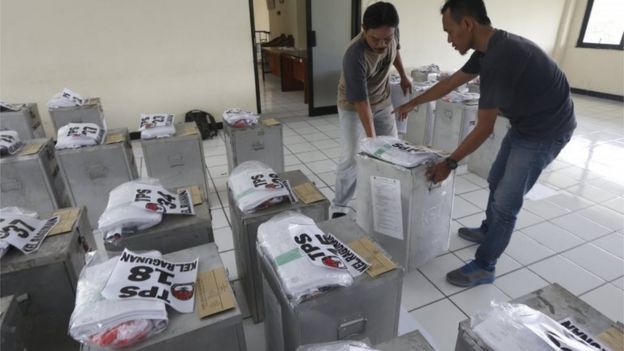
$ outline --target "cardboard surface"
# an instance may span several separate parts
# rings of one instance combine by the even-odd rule
[[[45,142],[43,143],[36,143],[26,144],[18,154],[19,156],[23,156],[32,155],[38,153],[42,147],[47,143]]]
[[[66,233],[71,231],[79,218],[80,212],[80,208],[67,208],[54,211],[53,216],[59,216],[60,222],[55,226],[53,228],[48,235],[48,237],[52,236]]]
[[[599,335],[598,339],[606,344],[614,351],[624,351],[624,332],[616,327],[611,327]]]
[[[381,249],[368,238],[364,238],[349,242],[348,245],[350,247],[372,266],[367,271],[370,277],[375,277],[389,271],[396,269],[396,264],[389,259],[381,250]]]
[[[193,185],[195,186],[180,188],[176,189],[176,192],[179,193],[185,189],[190,189],[193,205],[198,205],[203,203],[202,194],[202,192],[199,186]]]
[[[230,287],[223,267],[211,271],[199,273],[197,281],[197,293],[196,298],[197,314],[200,319],[231,309],[235,307],[234,296]]]
[[[282,124],[279,121],[274,118],[270,118],[268,119],[263,119],[262,122],[265,126],[274,126]]]
[[[325,198],[321,192],[317,190],[317,189],[311,182],[307,182],[296,186],[293,189],[296,194],[298,198],[306,204],[315,203],[313,202],[323,201]]]
[[[105,138],[104,144],[113,144],[117,143],[124,142],[126,138],[124,133],[111,133],[106,135],[106,140]]]
[[[195,122],[188,122],[184,123],[180,123],[176,124],[176,136],[182,136],[189,135],[200,134]]]

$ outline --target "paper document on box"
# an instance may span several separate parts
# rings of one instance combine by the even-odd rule
[[[403,230],[400,180],[396,179],[388,178],[377,176],[371,176],[373,219],[373,225],[375,232],[390,236],[404,241]]]

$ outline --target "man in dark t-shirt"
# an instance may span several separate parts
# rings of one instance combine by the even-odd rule
[[[433,166],[426,172],[430,180],[439,182],[447,178],[458,162],[477,149],[492,132],[498,113],[509,119],[511,127],[504,139],[488,176],[488,181],[490,193],[486,210],[486,217],[479,228],[460,228],[458,232],[460,237],[480,244],[474,260],[462,267],[447,274],[447,281],[457,286],[471,286],[493,282],[495,277],[495,264],[509,243],[524,196],[536,182],[542,171],[559,153],[569,140],[576,126],[573,103],[570,97],[570,89],[566,77],[553,60],[534,43],[524,38],[492,27],[482,0],[447,0],[441,10],[444,31],[448,34],[448,42],[464,56],[470,48],[475,50],[465,65],[448,78],[441,81],[428,91],[396,109],[399,118],[404,118],[417,105],[443,97],[457,87],[479,76],[481,81],[478,117],[476,126],[446,160]]]

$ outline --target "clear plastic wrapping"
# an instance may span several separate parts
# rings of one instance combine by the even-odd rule
[[[349,286],[354,282],[351,274],[346,270],[341,270],[313,265],[293,239],[305,226],[308,235],[324,234],[316,225],[313,219],[296,212],[288,211],[274,217],[259,226],[257,239],[260,252],[272,265],[281,282],[282,288],[291,301],[298,303],[308,297],[330,287],[341,286]]]
[[[150,115],[142,114],[141,117],[141,122],[138,130],[141,132],[141,139],[165,138],[175,136],[176,131],[174,123],[175,119],[175,115],[171,114]]]
[[[161,332],[167,327],[168,321],[166,308],[163,302],[151,300],[107,300],[102,297],[101,292],[110,276],[118,259],[117,257],[109,259],[100,253],[92,252],[87,255],[87,264],[81,272],[77,286],[75,307],[70,319],[69,330],[70,336],[81,343],[107,348],[121,348],[138,343],[152,335]],[[155,251],[145,254],[154,257],[161,257],[160,253]]]
[[[100,144],[104,138],[105,130],[94,123],[70,123],[58,129],[57,142],[55,148],[60,149],[79,148],[85,146],[91,146]]]
[[[429,65],[421,66],[414,69],[411,72],[412,79],[416,82],[423,82],[428,81],[437,80],[440,72],[440,67],[434,64]]]
[[[226,123],[232,127],[237,128],[243,128],[257,124],[260,117],[256,114],[239,108],[231,108],[223,111],[223,118]]]
[[[119,239],[123,235],[152,227],[160,223],[162,219],[162,214],[157,212],[151,212],[141,208],[132,205],[133,195],[142,185],[160,186],[159,180],[152,178],[144,178],[120,184],[110,192],[107,206],[98,221],[98,230],[103,234],[106,241],[113,242]]]
[[[11,155],[16,154],[23,146],[23,142],[21,141],[17,132],[12,130],[0,130],[0,156]]]
[[[535,351],[562,350],[587,351],[596,351],[595,347],[589,345],[564,327],[544,314],[525,305],[519,304],[500,303],[492,302],[491,307],[487,310],[476,314],[470,318],[470,325],[472,330],[486,344],[494,350],[519,351],[530,350]]]
[[[240,164],[233,169],[228,179],[228,186],[239,209],[244,213],[250,213],[262,208],[265,208],[288,200],[290,193],[286,186],[286,184],[277,174],[274,170],[267,165],[259,161],[247,161]]]
[[[80,106],[84,104],[85,100],[82,96],[64,87],[63,91],[56,94],[49,100],[48,99],[47,105],[49,109],[54,109],[64,107]]]
[[[332,342],[313,344],[303,345],[298,347],[296,351],[377,351],[377,349],[370,348],[367,344],[357,341],[335,341],[337,342]]]
[[[468,92],[466,87],[466,90],[462,92],[453,91],[441,99],[453,103],[465,103],[472,104],[476,103],[479,99],[480,95],[479,93],[472,92]]]
[[[366,138],[361,141],[360,145],[361,151],[372,156],[389,162],[398,165],[408,168],[412,168],[427,163],[433,162],[443,157],[442,153],[428,148],[424,146],[415,146],[403,140],[388,136],[379,136],[374,138]]]

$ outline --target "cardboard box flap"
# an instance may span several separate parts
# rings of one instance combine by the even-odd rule
[[[35,154],[39,152],[43,146],[47,144],[47,140],[43,142],[39,143],[31,143],[24,145],[24,146],[18,154],[20,156],[26,156]]]
[[[619,351],[624,350],[624,327],[621,323],[617,323],[605,331],[598,336],[598,339],[615,351]]]
[[[235,299],[225,274],[224,268],[221,267],[214,270],[199,273],[197,281],[197,290],[196,301],[198,317],[201,319],[221,312],[229,310],[235,307]]]
[[[348,245],[350,247],[372,266],[366,272],[373,278],[386,272],[393,270],[397,268],[396,264],[387,257],[377,245],[368,238],[364,238],[349,242]]]
[[[293,189],[296,194],[298,198],[306,204],[315,203],[313,202],[323,201],[325,198],[321,192],[310,182],[305,182],[305,183],[295,186]]]
[[[176,192],[179,193],[185,189],[189,189],[191,193],[192,201],[194,206],[199,205],[203,203],[203,198],[201,189],[196,185],[188,187],[184,187],[176,189]]]
[[[120,133],[107,133],[105,139],[104,144],[112,144],[124,142],[126,139],[126,134],[124,133],[118,132]]]
[[[60,222],[55,226],[53,228],[48,235],[49,237],[52,236],[66,233],[72,231],[75,225],[79,218],[80,212],[80,208],[66,208],[64,209],[60,209],[53,212],[53,216],[59,216]]]
[[[200,134],[195,122],[188,122],[184,123],[180,123],[176,124],[176,136],[182,136],[189,135]]]
[[[267,119],[262,119],[262,122],[264,125],[269,127],[278,125],[282,124],[279,121],[274,118],[269,118]]]

